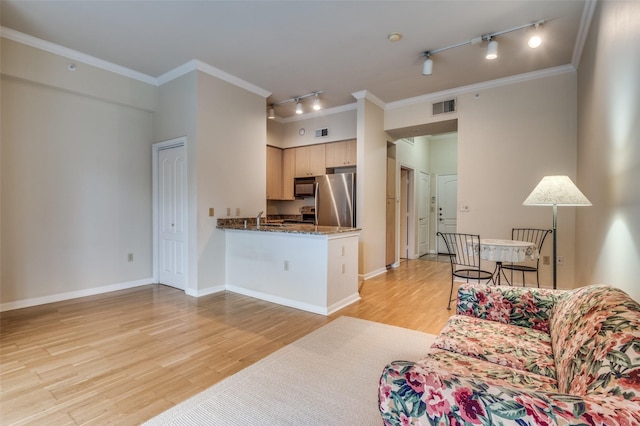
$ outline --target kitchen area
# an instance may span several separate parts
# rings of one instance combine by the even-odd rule
[[[260,299],[324,315],[328,315],[358,300],[358,239],[360,231],[356,223],[356,140],[349,140],[284,149],[267,145],[267,212],[257,212],[257,217],[218,219],[217,228],[225,230],[227,283],[228,290]]]

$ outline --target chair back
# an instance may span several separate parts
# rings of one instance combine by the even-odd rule
[[[553,231],[548,229],[524,228],[512,228],[512,239],[519,241],[527,241],[536,244],[539,253],[541,253],[541,250],[546,237],[546,236]]]
[[[445,242],[452,266],[458,266],[475,269],[480,269],[480,236],[474,234],[452,233],[446,233],[438,232],[437,235],[441,236]]]

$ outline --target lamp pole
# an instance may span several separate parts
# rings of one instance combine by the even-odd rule
[[[557,289],[557,254],[556,250],[557,244],[557,204],[553,204],[553,289]]]

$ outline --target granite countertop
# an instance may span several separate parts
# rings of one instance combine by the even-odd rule
[[[360,228],[329,226],[318,226],[310,224],[283,223],[281,222],[266,222],[257,227],[255,222],[255,218],[251,221],[248,219],[245,227],[244,220],[230,220],[228,221],[218,220],[216,228],[221,229],[261,232],[275,232],[297,234],[326,235],[361,231]]]

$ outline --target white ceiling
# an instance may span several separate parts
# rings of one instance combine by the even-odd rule
[[[321,100],[325,109],[355,103],[352,93],[365,90],[387,103],[468,85],[573,63],[584,27],[583,10],[591,0],[411,1],[143,1],[59,0],[31,1],[1,0],[0,5],[1,26],[12,29],[157,78],[194,58],[272,93],[266,104],[322,90]],[[499,36],[499,58],[493,61],[485,60],[486,43],[463,46],[434,55],[434,70],[432,76],[422,76],[422,53],[542,19],[549,21],[540,29],[544,42],[539,49],[525,47],[531,28]],[[293,115],[293,103],[276,108],[278,117]],[[393,43],[386,38],[393,31],[404,35],[400,41]]]

